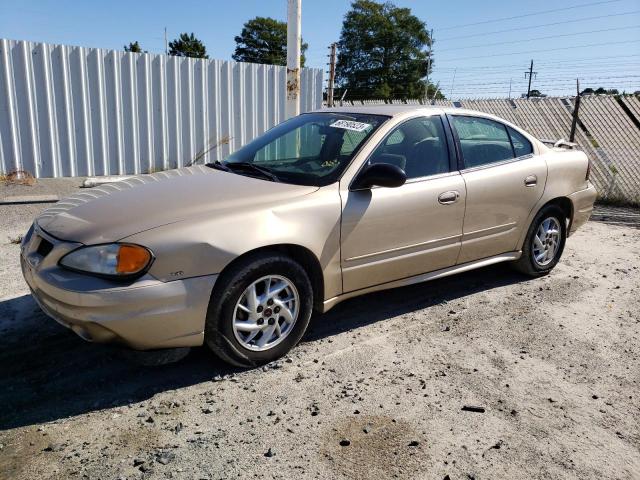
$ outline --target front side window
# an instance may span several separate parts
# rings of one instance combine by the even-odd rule
[[[369,159],[368,163],[388,163],[396,165],[405,171],[408,179],[424,177],[437,174],[449,172],[449,155],[442,121],[439,116],[413,118],[401,124],[391,131],[375,150]]]
[[[327,185],[336,181],[349,164],[358,150],[388,117],[383,115],[328,113],[310,113],[297,116],[276,126],[229,156],[222,162],[222,166],[236,173],[272,179],[288,183],[317,186]]]
[[[506,127],[502,123],[479,117],[451,116],[452,123],[458,135],[466,168],[472,168],[514,158],[514,153]]]

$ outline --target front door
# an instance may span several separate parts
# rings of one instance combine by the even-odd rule
[[[343,273],[343,291],[348,292],[420,274],[454,265],[460,250],[465,204],[465,183],[459,172],[451,169],[449,149],[441,116],[411,118],[392,130],[370,156],[368,163],[392,163],[404,169],[409,180],[403,186],[396,188],[374,188],[358,191],[350,191],[347,186],[341,186],[342,206],[343,210],[341,233],[341,261]]]

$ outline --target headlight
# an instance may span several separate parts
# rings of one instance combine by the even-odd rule
[[[62,267],[76,271],[114,278],[127,278],[143,274],[149,267],[153,259],[152,253],[144,247],[138,245],[124,244],[109,244],[81,247],[65,255],[59,262]]]

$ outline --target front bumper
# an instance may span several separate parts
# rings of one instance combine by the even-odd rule
[[[36,301],[45,313],[86,340],[101,343],[119,343],[138,350],[195,346],[202,345],[204,337],[204,326],[209,300],[217,275],[211,275],[167,282],[161,282],[148,274],[126,285],[112,281],[68,271],[58,266],[58,260],[67,253],[81,245],[76,243],[60,241],[35,226],[32,234],[24,241],[21,251],[21,263],[23,275]],[[41,248],[42,241],[51,244],[51,248]]]
[[[581,190],[570,195],[569,196],[573,206],[573,216],[570,227],[569,235],[573,234],[577,229],[588,221],[592,213],[597,194],[595,187],[590,182],[588,188]]]

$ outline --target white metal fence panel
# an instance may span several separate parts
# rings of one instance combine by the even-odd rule
[[[38,177],[50,177],[146,173],[221,159],[285,118],[286,67],[177,57],[0,39],[0,173],[23,169]],[[322,107],[322,70],[304,68],[301,73],[301,112]]]

